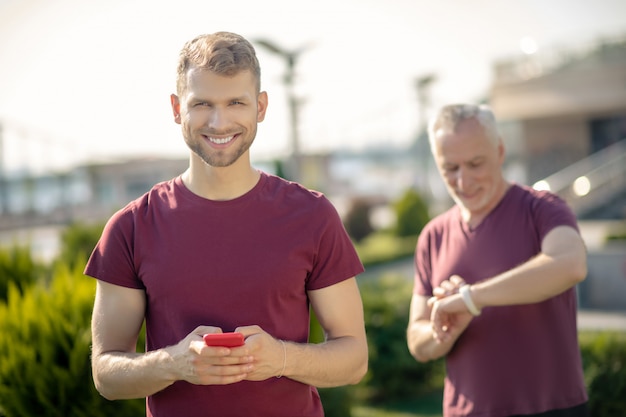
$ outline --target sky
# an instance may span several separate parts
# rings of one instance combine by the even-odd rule
[[[626,35],[626,0],[359,0],[317,0],[311,3],[292,0],[239,0],[235,1],[161,0],[0,0],[0,121],[2,128],[1,168],[7,172],[27,169],[33,172],[65,169],[78,164],[122,157],[184,157],[189,153],[171,113],[169,95],[174,92],[177,54],[184,43],[199,34],[225,30],[239,33],[252,41],[266,39],[286,50],[302,50],[297,63],[295,92],[301,103],[299,133],[301,150],[311,152],[403,146],[414,140],[422,124],[420,117],[434,107],[451,102],[482,100],[487,95],[495,61],[523,55],[519,43],[530,38],[540,53],[561,48],[575,48],[602,39]],[[283,80],[285,60],[257,45],[257,52],[262,68],[262,88],[269,93],[269,108],[252,149],[253,161],[286,156],[290,151],[289,110]],[[429,89],[430,108],[419,109],[415,80],[432,75],[436,76]]]

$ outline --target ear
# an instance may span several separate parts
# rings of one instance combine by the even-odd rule
[[[170,99],[175,123],[180,124],[181,124],[180,103],[178,96],[174,94],[171,94]]]
[[[505,150],[504,143],[501,137],[498,140],[498,159],[501,165],[504,164],[505,158]]]
[[[264,120],[268,104],[268,97],[266,92],[264,91],[263,91],[259,93],[257,100],[257,122],[261,122]]]

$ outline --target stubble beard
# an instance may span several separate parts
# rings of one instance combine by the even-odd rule
[[[195,141],[194,136],[189,130],[184,133],[184,138],[187,145],[191,151],[201,158],[204,163],[212,167],[218,168],[227,167],[233,165],[244,153],[250,149],[256,135],[256,131],[250,132],[252,135],[250,140],[246,140],[242,137],[238,138],[240,142],[232,154],[233,149],[229,148],[222,150],[215,150],[207,151],[204,145],[204,138],[199,136]]]

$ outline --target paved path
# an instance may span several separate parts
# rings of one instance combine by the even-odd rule
[[[608,311],[586,310],[581,310],[578,314],[578,328],[582,330],[618,330],[626,332],[626,312],[620,311]]]

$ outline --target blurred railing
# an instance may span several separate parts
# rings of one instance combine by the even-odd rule
[[[534,184],[533,187],[537,189],[548,189],[565,199],[570,205],[575,213],[580,216],[606,204],[619,195],[626,193],[626,138],[587,157],[565,168]]]

